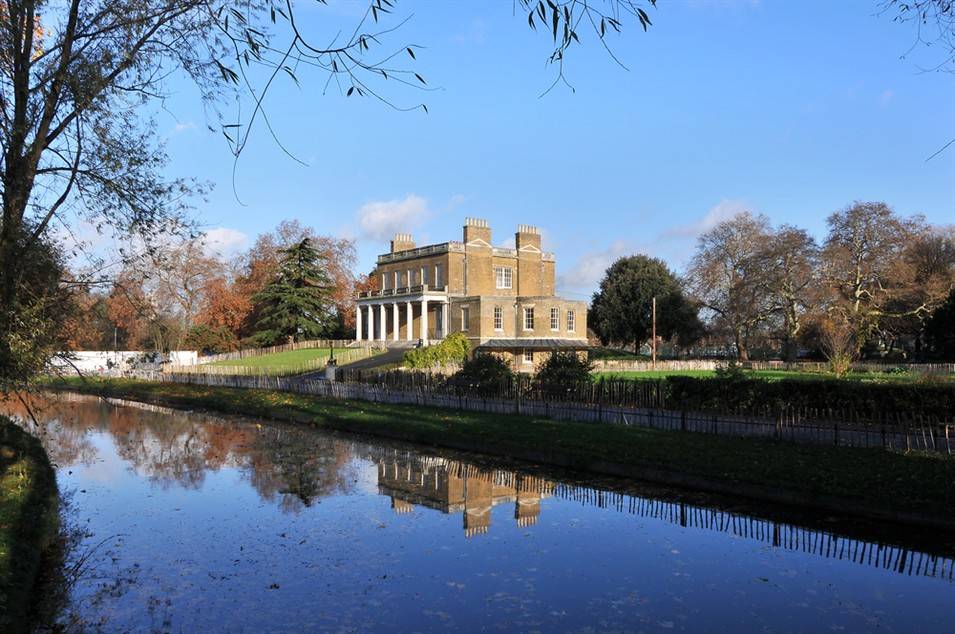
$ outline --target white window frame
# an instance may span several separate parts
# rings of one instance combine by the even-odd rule
[[[461,306],[461,332],[468,332],[469,330],[470,313],[469,306]]]
[[[550,310],[550,327],[551,331],[560,331],[560,313],[558,307],[552,307]]]
[[[534,306],[523,307],[523,331],[533,331],[535,323],[534,320],[535,317],[534,312]]]
[[[522,351],[522,363],[529,364],[533,364],[533,350],[525,347]]]
[[[567,310],[566,314],[567,326],[567,332],[575,332],[576,323],[575,314],[575,310]]]
[[[500,306],[494,306],[493,311],[493,327],[495,331],[503,331],[503,308]]]
[[[496,289],[513,289],[513,269],[510,267],[495,267],[495,273]]]

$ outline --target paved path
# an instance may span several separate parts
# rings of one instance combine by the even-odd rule
[[[381,366],[400,362],[408,348],[391,348],[382,353],[363,359],[340,366],[340,369],[359,370],[370,370]],[[319,380],[325,378],[325,369],[296,376],[295,378],[303,380]]]

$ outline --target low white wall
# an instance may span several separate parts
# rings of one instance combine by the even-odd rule
[[[51,364],[61,372],[72,374],[77,373],[107,375],[119,375],[136,370],[159,370],[164,363],[173,363],[180,366],[195,365],[199,356],[196,351],[173,351],[166,353],[135,351],[73,351],[61,353],[51,360]]]

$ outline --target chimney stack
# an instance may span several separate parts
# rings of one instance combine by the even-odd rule
[[[391,253],[413,249],[415,248],[415,243],[411,233],[397,233],[391,243]]]
[[[523,247],[534,246],[539,252],[541,249],[541,237],[539,229],[534,226],[519,223],[517,232],[515,234],[515,247],[519,252]]]
[[[492,243],[491,238],[491,230],[487,221],[482,219],[467,217],[463,229],[463,241],[466,245],[476,240],[484,241],[489,247]]]

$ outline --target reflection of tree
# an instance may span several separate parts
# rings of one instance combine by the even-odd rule
[[[110,436],[118,456],[140,474],[166,488],[177,486],[196,489],[201,487],[208,472],[230,467],[244,472],[262,499],[277,502],[286,512],[295,512],[312,505],[317,498],[349,491],[354,477],[349,465],[352,455],[349,445],[309,429],[286,426],[260,426],[240,421],[230,421],[191,413],[131,406],[115,406],[97,399],[61,395],[53,399],[34,399],[31,408],[41,424],[38,432],[54,462],[62,467],[78,464],[92,464],[97,454],[87,430],[95,430]],[[31,417],[21,403],[0,400],[0,411],[28,421]]]
[[[355,478],[348,466],[352,458],[352,452],[348,445],[323,434],[317,434],[307,429],[284,426],[264,427],[255,438],[255,453],[258,460],[252,472],[251,484],[264,499],[271,499],[277,494],[283,495],[282,506],[286,511],[297,511],[303,507],[309,507],[318,498],[334,494],[348,493]]]
[[[75,425],[66,425],[61,422],[64,417],[71,415],[69,404],[32,397],[27,398],[29,411],[24,403],[13,397],[0,398],[0,412],[23,421],[31,421],[35,417],[40,427],[30,430],[40,439],[52,463],[59,465],[69,465],[76,464],[91,465],[97,452],[86,434],[85,422]]]

